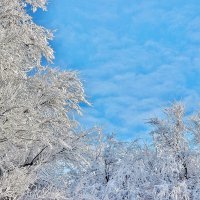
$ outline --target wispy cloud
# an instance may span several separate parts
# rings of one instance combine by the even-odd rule
[[[200,101],[199,91],[200,89],[200,36],[200,3],[196,0],[187,1],[183,0],[172,1],[140,0],[108,0],[84,0],[54,0],[49,3],[49,12],[35,15],[35,19],[40,23],[50,28],[57,29],[55,40],[52,44],[56,52],[56,57],[55,64],[59,65],[64,68],[80,70],[82,79],[85,80],[86,92],[90,100],[94,106],[90,108],[85,108],[85,116],[82,120],[87,127],[93,124],[99,124],[105,127],[105,131],[115,131],[121,138],[137,137],[146,132],[147,126],[143,124],[145,120],[152,116],[159,115],[162,107],[169,105],[171,101],[178,100],[184,101],[188,107],[188,111],[193,111]]]

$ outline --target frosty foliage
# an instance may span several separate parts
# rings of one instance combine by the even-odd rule
[[[20,0],[1,0],[0,3],[0,200],[13,199],[66,199],[66,189],[63,189],[64,185],[69,184],[68,176],[64,171],[68,168],[68,173],[75,168],[77,172],[79,168],[83,168],[88,165],[89,153],[89,148],[86,139],[87,133],[77,131],[77,124],[73,116],[74,112],[80,113],[79,103],[83,102],[87,103],[84,97],[84,91],[82,85],[75,72],[66,71],[62,72],[41,65],[41,60],[44,56],[50,62],[53,58],[53,51],[47,41],[52,38],[51,32],[35,24],[25,10],[27,3],[31,4],[34,10],[39,7],[45,8],[46,1],[40,0],[28,0],[24,1]],[[54,174],[61,173],[62,175],[60,182]],[[31,77],[26,74],[34,69],[35,72]],[[58,185],[62,182],[62,187]],[[65,180],[62,178],[66,175]]]
[[[39,8],[46,10],[46,0],[0,0],[0,7],[0,200],[162,200],[198,200],[200,195],[200,113],[196,114],[186,120],[184,116],[184,106],[178,102],[164,111],[166,117],[162,119],[155,118],[148,121],[153,127],[151,134],[153,142],[147,145],[139,145],[138,141],[130,142],[117,141],[114,136],[104,136],[98,128],[93,128],[89,130],[82,130],[74,117],[75,113],[81,114],[80,102],[86,103],[83,87],[75,72],[69,71],[61,71],[41,65],[41,60],[45,58],[50,63],[54,57],[53,51],[49,45],[49,41],[53,36],[51,32],[40,26],[36,25],[26,11],[27,4],[35,11]]]
[[[140,145],[136,142],[128,143],[121,143],[122,147],[118,147],[119,143],[115,143],[108,141],[104,142],[110,147],[107,150],[106,145],[101,151],[98,158],[99,162],[94,161],[94,167],[89,168],[87,172],[80,179],[75,186],[74,199],[91,200],[163,200],[198,200],[200,195],[200,168],[199,139],[200,115],[198,114],[185,121],[184,118],[184,105],[177,103],[164,111],[166,118],[162,120],[157,118],[150,119],[149,123],[153,126],[153,130],[151,133],[153,140],[153,145]],[[195,138],[195,144],[193,140],[190,139]],[[113,145],[117,146],[117,148],[113,148]],[[109,173],[109,180],[107,177]]]

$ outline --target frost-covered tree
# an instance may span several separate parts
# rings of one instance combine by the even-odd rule
[[[73,119],[74,112],[80,113],[79,103],[83,102],[87,103],[84,97],[84,91],[82,85],[75,72],[67,71],[61,72],[57,70],[42,66],[41,61],[44,57],[50,63],[54,57],[53,51],[49,45],[49,40],[52,39],[52,33],[44,28],[35,24],[27,13],[26,8],[29,4],[35,12],[37,8],[45,9],[46,0],[1,0],[0,3],[0,199],[4,200],[9,199],[66,199],[66,191],[61,190],[63,186],[68,184],[67,177],[62,183],[56,184],[56,180],[52,178],[56,174],[73,169],[83,168],[88,165],[87,154],[89,152],[86,140],[87,132],[77,132],[77,122]],[[32,71],[34,71],[30,77],[27,73]]]
[[[96,166],[96,171],[89,170],[87,175],[80,178],[78,189],[78,199],[117,200],[161,200],[198,200],[200,195],[200,151],[199,147],[200,119],[200,115],[198,114],[193,116],[186,120],[184,114],[184,106],[180,103],[176,103],[164,111],[166,117],[163,119],[156,118],[150,119],[149,123],[153,126],[153,131],[151,132],[153,144],[141,145],[135,142],[123,145],[123,148],[117,148],[110,154],[108,150],[106,154],[107,155],[113,155],[105,158],[118,158],[115,167],[111,167],[110,176],[106,184],[101,177],[105,177],[102,172],[105,166],[102,160]],[[125,152],[121,158],[121,152]],[[191,141],[194,137],[195,143]],[[98,172],[98,176],[94,175]]]
[[[75,72],[69,71],[61,71],[41,65],[42,59],[46,59],[50,64],[54,57],[53,51],[49,45],[49,41],[53,36],[51,32],[40,26],[36,25],[26,11],[27,6],[32,7],[33,12],[40,8],[44,10],[47,2],[43,0],[0,0],[0,7],[0,200],[47,200],[51,199],[98,200],[199,200],[200,192],[200,113],[196,114],[186,120],[184,114],[184,106],[178,102],[165,110],[165,119],[155,118],[148,122],[153,126],[152,137],[152,144],[140,145],[136,142],[119,142],[113,136],[105,138],[99,129],[81,130],[74,116],[75,112],[81,114],[80,102],[86,103],[83,87]]]
[[[187,129],[185,125],[183,120],[184,114],[184,106],[178,102],[171,107],[166,109],[165,113],[167,117],[166,120],[153,119],[149,122],[155,127],[155,130],[151,133],[153,137],[156,154],[157,164],[153,167],[157,169],[154,174],[156,178],[156,182],[154,184],[154,198],[159,199],[189,199],[188,181],[190,170],[189,162],[190,158],[189,155],[190,153],[188,137],[187,139],[186,134]]]
[[[122,159],[127,155],[126,148],[126,144],[125,142],[117,141],[113,135],[107,136],[105,137],[104,138],[102,134],[102,140],[99,141],[98,145],[96,145],[96,150],[93,152],[96,152],[94,156],[90,166],[87,170],[82,173],[80,173],[80,177],[74,185],[72,191],[73,191],[72,198],[73,200],[80,199],[88,200],[99,199],[105,199],[107,195],[108,191],[107,192],[108,185],[114,178],[115,174],[118,170],[120,166]]]
[[[109,189],[110,193],[107,194],[107,199],[126,199],[135,200],[133,199],[141,200],[145,199],[166,200],[172,199],[175,200],[182,199],[180,200],[193,199],[191,196],[192,191],[190,189],[191,180],[190,179],[190,174],[193,173],[192,160],[194,160],[192,154],[192,149],[189,149],[188,140],[186,133],[187,129],[184,124],[183,120],[184,112],[184,107],[180,104],[174,104],[173,106],[165,110],[166,119],[162,120],[155,118],[156,119],[151,119],[149,123],[153,125],[154,129],[151,133],[153,140],[152,146],[146,145],[142,147],[137,145],[129,152],[128,157],[124,159],[116,173],[115,177],[109,185]]]

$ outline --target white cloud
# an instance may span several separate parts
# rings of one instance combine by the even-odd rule
[[[56,64],[68,63],[70,68],[80,70],[81,76],[85,81],[86,91],[94,107],[90,108],[86,108],[85,113],[86,118],[83,119],[85,125],[91,125],[94,123],[103,125],[107,131],[116,131],[117,133],[127,135],[127,137],[140,135],[143,130],[145,132],[144,120],[157,114],[160,115],[162,107],[169,105],[171,101],[178,100],[184,101],[188,106],[188,110],[192,110],[197,106],[200,99],[198,92],[200,88],[200,43],[200,16],[199,12],[200,6],[199,2],[194,0],[188,1],[183,0],[179,1],[159,1],[153,0],[147,1],[131,0],[99,0],[95,1],[91,0],[71,0],[67,1],[63,0],[58,0],[51,3],[49,10],[49,18],[55,20],[46,22],[49,27],[59,29],[53,45],[57,53],[57,57]]]

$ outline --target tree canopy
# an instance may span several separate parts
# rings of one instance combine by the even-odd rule
[[[198,113],[186,118],[183,104],[177,103],[164,110],[165,119],[156,118],[148,120],[153,129],[151,133],[153,143],[142,145],[135,141],[126,142],[117,140],[113,135],[103,135],[99,127],[93,127],[88,130],[83,130],[74,116],[81,113],[80,103],[88,103],[86,99],[83,86],[75,71],[63,71],[47,66],[42,66],[42,59],[46,59],[50,65],[54,57],[53,49],[48,45],[53,36],[52,32],[34,23],[31,16],[26,11],[28,4],[34,12],[39,8],[46,10],[46,0],[0,0],[0,7],[0,200],[83,200],[191,200],[198,200],[200,195],[200,113]]]

